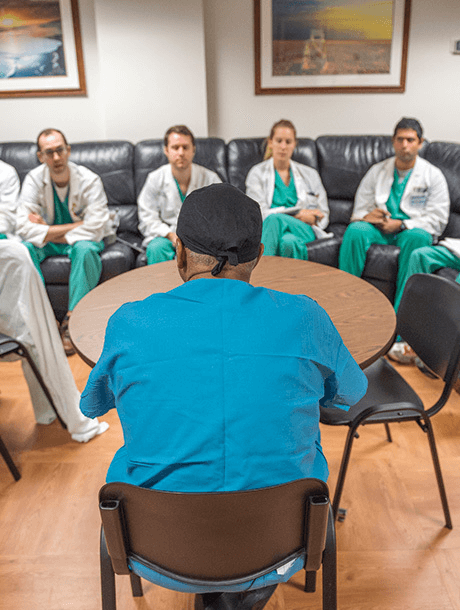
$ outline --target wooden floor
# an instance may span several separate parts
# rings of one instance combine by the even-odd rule
[[[454,392],[448,405],[433,421],[454,524],[452,532],[443,528],[442,511],[425,436],[415,424],[392,425],[394,443],[386,442],[383,428],[372,426],[363,429],[355,445],[342,503],[349,510],[346,521],[337,525],[339,557],[339,609],[347,610],[460,610],[460,396]],[[116,414],[112,412],[105,418],[110,424],[110,431],[84,445],[73,442],[57,423],[41,427],[35,423],[20,365],[16,363],[0,363],[0,432],[22,473],[22,479],[15,483],[0,457],[0,610],[95,610],[100,608],[98,553],[99,521],[97,495],[112,456],[121,443],[121,429]],[[117,577],[119,608],[125,610],[184,610],[193,608],[193,596],[167,591],[146,582],[144,598],[132,599],[127,577]],[[301,590],[302,576],[300,572],[288,583],[280,586],[266,608],[272,610],[321,609],[320,593],[306,594]],[[330,465],[330,486],[333,491],[345,436],[345,429],[322,428],[323,446]],[[399,367],[428,404],[438,394],[440,383],[426,378],[414,367]],[[90,369],[76,355],[69,359],[80,390],[84,387]]]

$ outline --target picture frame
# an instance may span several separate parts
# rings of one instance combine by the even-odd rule
[[[339,93],[401,93],[405,92],[411,0],[298,0],[254,0],[255,95]]]
[[[78,0],[47,0],[41,3],[34,0],[11,1],[3,0],[0,10],[0,98],[59,96],[86,96],[86,87],[78,5]]]

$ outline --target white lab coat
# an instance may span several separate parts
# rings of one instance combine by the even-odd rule
[[[144,235],[143,246],[147,246],[154,237],[164,237],[171,232],[176,232],[177,222],[182,203],[172,171],[171,165],[168,163],[149,173],[138,198],[139,231]],[[222,182],[215,172],[196,164],[192,164],[191,171],[191,180],[186,195],[200,188]]]
[[[282,206],[271,208],[275,185],[275,171],[273,159],[271,158],[252,167],[246,178],[246,194],[260,204],[263,219],[272,214],[289,212],[302,209],[320,209],[324,214],[324,218],[318,221],[317,225],[312,225],[316,238],[330,237],[333,233],[328,233],[324,230],[329,223],[329,211],[326,192],[323,186],[318,172],[314,169],[291,160],[290,163],[298,199],[297,204],[294,208]]]
[[[401,211],[408,215],[409,219],[403,221],[408,229],[418,228],[423,229],[434,236],[439,236],[445,228],[449,217],[450,201],[447,183],[442,171],[424,159],[417,157],[414,167],[406,185],[401,201],[400,207]],[[387,210],[386,206],[394,179],[395,156],[374,165],[368,171],[363,178],[356,193],[352,220],[360,220],[368,213],[377,208]]]
[[[455,255],[460,258],[460,238],[456,238],[448,237],[439,242],[438,245],[446,248]]]
[[[0,241],[0,331],[13,337],[23,343],[29,351],[42,376],[60,415],[68,427],[69,432],[74,440],[85,442],[106,430],[108,425],[82,415],[79,407],[80,395],[75,384],[62,344],[57,328],[56,321],[43,284],[32,262],[27,249],[23,244],[8,239]],[[47,424],[55,419],[55,415],[49,404],[28,363],[24,359],[22,363],[30,393],[36,419],[38,423]]]
[[[98,242],[107,237],[114,235],[105,193],[102,182],[99,176],[85,167],[69,162],[70,178],[68,205],[71,218],[75,222],[83,220],[83,224],[67,232],[65,238],[69,246],[80,240]],[[28,173],[24,181],[20,195],[17,216],[17,232],[23,240],[29,242],[38,247],[44,247],[48,226],[54,224],[54,198],[50,171],[47,165],[43,164]],[[40,214],[48,225],[33,223],[28,219],[30,213]]]
[[[15,220],[17,203],[20,187],[19,179],[15,169],[11,166],[0,160],[0,233],[7,234],[14,234],[16,221]]]

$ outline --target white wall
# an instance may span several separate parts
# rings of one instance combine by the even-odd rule
[[[389,133],[402,115],[420,118],[429,140],[447,140],[460,142],[460,119],[458,110],[460,95],[460,56],[450,53],[450,38],[460,38],[460,2],[456,0],[412,0],[412,9],[406,89],[405,94],[378,94],[254,95],[253,22],[253,2],[246,0],[204,0],[207,62],[209,123],[210,135],[217,135],[227,140],[236,137],[251,137],[267,135],[272,123],[281,118],[292,119],[300,136],[313,137],[323,134],[344,134]]]
[[[162,137],[166,129],[173,124],[186,123],[197,136],[208,136],[207,120],[204,34],[202,0],[95,0],[101,82],[100,97],[104,112],[106,137],[110,139],[127,139],[135,142],[143,139]]]
[[[458,115],[458,101],[460,97],[460,55],[452,55],[449,47],[451,38],[460,38],[460,2],[456,0],[413,0],[409,49],[407,85],[405,94],[343,94],[254,96],[253,1],[247,0],[79,0],[88,97],[26,98],[0,99],[0,141],[33,140],[42,128],[50,126],[61,128],[71,141],[106,139],[125,139],[135,142],[142,139],[161,137],[167,127],[176,122],[186,123],[199,136],[213,135],[226,139],[266,135],[273,122],[283,117],[293,120],[301,136],[315,137],[321,134],[388,133],[402,115],[416,116],[423,122],[428,139],[460,141],[460,119]]]
[[[203,12],[201,0],[79,0],[80,16],[88,97],[0,98],[0,111],[2,118],[0,129],[0,141],[34,140],[41,128],[55,126],[64,131],[70,141],[109,139],[125,139],[135,142],[143,139],[160,137],[171,124],[184,122],[199,136],[207,136],[207,115]]]

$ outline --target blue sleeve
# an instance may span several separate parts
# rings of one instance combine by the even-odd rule
[[[92,418],[103,415],[111,409],[116,407],[115,400],[115,396],[112,389],[112,379],[114,363],[116,362],[116,351],[114,348],[118,342],[111,339],[113,332],[113,325],[112,316],[107,327],[102,354],[90,374],[85,388],[81,396],[80,404],[80,408],[84,415]]]
[[[336,353],[336,359],[335,364],[325,380],[325,394],[319,403],[323,407],[341,408],[346,411],[363,397],[367,391],[368,381],[365,375],[344,344],[337,330],[331,321],[332,332],[331,341],[332,353]]]

